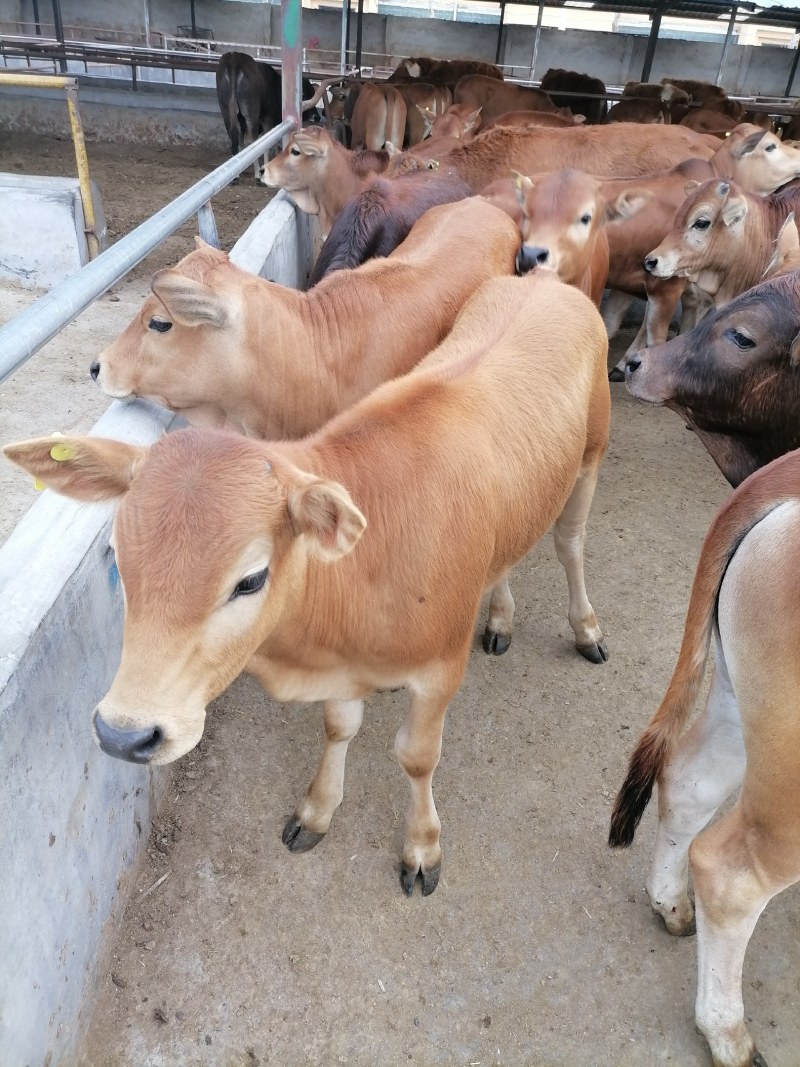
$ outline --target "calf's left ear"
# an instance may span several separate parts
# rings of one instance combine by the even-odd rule
[[[34,476],[39,488],[50,488],[65,496],[84,501],[96,501],[120,497],[130,488],[138,467],[147,455],[148,449],[118,441],[100,438],[53,436],[8,444],[2,450],[7,458]]]
[[[319,480],[291,491],[288,498],[288,508],[295,533],[305,535],[313,554],[325,561],[333,561],[350,552],[355,546],[366,528],[366,519],[355,505],[346,489],[337,482]]]
[[[732,227],[737,225],[743,220],[746,215],[748,210],[748,206],[746,201],[743,197],[731,196],[727,200],[722,211],[721,216],[724,224],[728,227]]]

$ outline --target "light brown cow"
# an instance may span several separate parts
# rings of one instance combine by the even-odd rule
[[[264,168],[262,183],[271,188],[283,188],[301,210],[318,216],[323,236],[327,234],[333,222],[346,203],[365,188],[374,174],[382,172],[388,164],[389,156],[386,152],[350,151],[341,145],[320,125],[295,132],[284,149]]]
[[[667,77],[662,79],[662,84],[669,84],[675,86],[689,94],[691,104],[718,111],[741,122],[744,118],[745,110],[741,103],[730,98],[722,87],[701,80]],[[673,115],[673,122],[679,122],[683,115]]]
[[[405,100],[395,85],[383,84],[362,84],[351,117],[352,145],[354,149],[366,148],[374,150],[381,150],[387,141],[402,145],[406,126],[407,109]]]
[[[685,159],[693,157],[708,159],[713,153],[712,147],[703,136],[677,126],[652,127],[631,123],[619,123],[610,125],[586,126],[564,129],[520,129],[500,127],[481,133],[470,142],[445,154],[435,152],[435,145],[420,145],[418,154],[403,153],[392,158],[385,174],[390,176],[426,167],[461,176],[477,193],[491,182],[508,176],[512,170],[527,174],[565,168],[580,169],[597,176],[646,174],[671,167]]]
[[[56,460],[53,438],[7,447],[6,454],[55,490],[83,499],[122,497],[113,534],[126,611],[121,667],[94,716],[95,737],[108,754],[137,762],[166,763],[199,743],[208,703],[245,668],[279,701],[325,701],[325,748],[317,774],[284,831],[283,840],[294,851],[309,849],[325,834],[342,797],[346,749],[361,724],[364,697],[378,689],[401,686],[411,690],[411,711],[396,737],[395,752],[410,781],[412,797],[403,850],[402,887],[409,895],[419,874],[425,895],[438,883],[441,858],[440,823],[431,792],[447,706],[462,683],[483,590],[492,588],[488,632],[508,640],[513,607],[505,578],[509,570],[551,526],[569,587],[569,617],[579,651],[596,663],[607,658],[602,633],[586,593],[583,572],[585,525],[608,436],[610,399],[605,370],[607,343],[601,319],[587,298],[546,271],[524,278],[497,279],[484,285],[465,306],[450,336],[416,371],[383,387],[304,442],[265,443],[194,429],[169,434],[149,450],[95,438],[59,438]]]
[[[407,110],[405,133],[405,143],[409,146],[416,145],[428,136],[431,128],[429,115],[435,118],[444,115],[453,100],[448,88],[424,82],[397,83],[396,88],[405,101]]]
[[[659,788],[659,824],[647,890],[651,905],[673,935],[691,933],[696,912],[698,971],[695,1022],[710,1044],[715,1067],[765,1067],[746,1025],[742,995],[742,970],[747,944],[768,900],[800,879],[800,735],[797,622],[800,611],[800,585],[797,561],[800,550],[800,453],[794,451],[750,476],[718,511],[705,540],[694,581],[680,653],[664,699],[633,753],[627,777],[615,803],[609,840],[612,846],[628,846],[657,780]],[[716,657],[705,711],[682,738],[702,684],[712,634]],[[723,802],[738,793],[736,804],[711,827],[707,825]],[[695,909],[688,896],[689,867],[694,887]]]
[[[528,110],[509,112],[500,115],[482,125],[481,132],[500,126],[527,127],[564,127],[568,128],[580,125],[586,122],[585,116],[581,114],[574,115],[566,109],[560,109],[553,112],[547,112]]]
[[[442,114],[438,116],[428,114],[430,125],[429,140],[439,142],[443,138],[452,138],[465,141],[470,140],[481,127],[481,108],[473,109],[470,105],[462,104],[453,104]]]
[[[517,269],[520,274],[539,268],[547,268],[555,272],[562,281],[580,289],[599,307],[608,274],[609,258],[608,242],[605,232],[606,217],[614,214],[604,199],[600,182],[580,171],[562,170],[531,177],[519,175],[507,181],[511,188],[505,192],[505,200],[513,196],[517,203],[522,245],[517,257]],[[491,201],[493,193],[503,183],[495,183],[485,193]],[[503,206],[504,191],[501,187],[498,201],[498,206]]]
[[[541,111],[555,111],[556,107],[548,95],[540,90],[510,83],[502,82],[479,75],[471,75],[460,79],[453,93],[453,102],[459,104],[468,104],[472,109],[480,108],[483,122],[507,112],[527,109]]]
[[[697,132],[708,134],[724,139],[739,125],[739,120],[723,114],[714,109],[708,108],[692,109],[682,120],[680,124]]]
[[[609,123],[620,122],[634,122],[648,124],[669,124],[673,121],[672,112],[673,107],[688,106],[689,98],[688,94],[672,85],[662,85],[650,83],[628,82],[624,87],[622,97],[609,111],[605,121]]]
[[[477,197],[428,210],[404,241],[387,259],[373,260],[354,270],[337,271],[305,293],[263,280],[234,266],[225,254],[205,246],[185,257],[176,269],[157,271],[152,282],[153,294],[121,335],[101,355],[90,371],[108,396],[147,398],[183,414],[193,425],[228,427],[256,437],[298,437],[313,430],[384,381],[408,371],[446,336],[464,302],[486,279],[513,272],[520,234],[506,214]]]
[[[710,179],[693,191],[677,211],[672,229],[662,241],[644,260],[645,269],[656,278],[684,278],[693,282],[712,298],[714,306],[719,307],[756,284],[762,279],[775,252],[778,237],[788,215],[800,208],[800,189],[792,189],[765,197],[758,197],[746,192],[733,182]]]

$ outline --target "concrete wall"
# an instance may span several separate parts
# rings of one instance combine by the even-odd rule
[[[69,1067],[76,1062],[98,983],[107,970],[106,955],[125,904],[136,863],[147,843],[155,807],[170,778],[169,768],[142,768],[108,758],[91,741],[90,714],[107,689],[117,666],[121,639],[121,601],[116,570],[108,544],[111,509],[109,505],[78,505],[46,490],[0,551],[0,856],[0,1064],[4,1067]],[[282,196],[263,211],[231,256],[239,264],[289,285],[304,281],[310,268],[307,216],[296,215]],[[130,406],[114,403],[92,432],[145,444],[156,439],[172,421],[169,412],[138,401]]]

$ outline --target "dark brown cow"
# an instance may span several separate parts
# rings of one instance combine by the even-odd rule
[[[610,123],[619,121],[661,124],[670,124],[678,121],[675,117],[676,109],[686,111],[689,103],[689,95],[675,86],[629,81],[624,87],[621,99],[609,111],[606,121]]]
[[[459,80],[453,92],[453,102],[457,104],[466,104],[475,109],[480,108],[483,123],[506,112],[528,109],[539,111],[555,111],[556,107],[548,95],[540,90],[510,83],[502,82],[479,75],[472,75]]]
[[[436,172],[425,171],[391,180],[378,179],[347,203],[335,221],[315,263],[308,283],[311,287],[333,271],[356,267],[372,258],[388,256],[408,235],[415,222],[431,207],[460,200],[471,195],[470,187],[459,178],[440,177]]]
[[[606,86],[601,80],[582,73],[569,70],[550,68],[541,80],[540,86],[551,98],[556,106],[566,108],[575,114],[584,115],[587,124],[598,124],[603,122],[607,113]],[[574,93],[586,93],[588,96],[575,96]],[[564,93],[569,95],[558,95]]]
[[[694,430],[727,480],[734,486],[758,468],[800,445],[800,273],[789,273],[761,283],[701,320],[693,330],[657,347],[644,349],[628,360],[625,373],[627,388],[636,398],[675,410]]]
[[[452,90],[461,77],[475,74],[503,81],[503,72],[495,65],[484,61],[459,59],[451,60],[442,60],[429,57],[412,57],[403,60],[389,77],[388,81],[397,82],[416,80],[423,80],[446,86]]]

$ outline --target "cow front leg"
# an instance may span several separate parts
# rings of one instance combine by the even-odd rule
[[[633,354],[637,352],[647,344],[648,328],[648,315],[650,312],[650,304],[648,300],[645,305],[645,313],[636,336],[629,346],[625,353],[613,368],[609,374],[609,380],[612,382],[623,382],[625,378],[624,371],[627,362]]]
[[[349,700],[329,700],[324,705],[325,744],[319,767],[302,801],[286,824],[282,836],[283,843],[293,852],[303,852],[312,849],[327,834],[333,814],[343,800],[345,765],[348,745],[360,728],[363,719],[364,703],[361,699]]]
[[[513,630],[513,619],[515,606],[508,582],[508,570],[492,588],[489,607],[489,615],[482,641],[484,651],[488,654],[501,655],[507,651],[511,642]]]
[[[417,876],[421,876],[423,897],[431,894],[438,884],[441,866],[440,823],[432,792],[432,777],[440,759],[443,725],[447,707],[460,682],[464,667],[463,662],[460,667],[445,672],[445,676],[428,681],[424,688],[412,683],[411,706],[406,720],[396,734],[395,751],[398,761],[408,777],[411,789],[411,803],[407,817],[401,872],[401,885],[405,895],[412,895]]]
[[[717,634],[714,672],[705,710],[680,741],[662,774],[658,784],[659,820],[652,864],[647,883],[647,890],[653,910],[662,917],[669,932],[678,936],[694,932],[694,912],[688,893],[688,858],[691,842],[707,824],[721,804],[740,786],[745,772],[746,762],[739,708],[730,680],[722,648]]]
[[[598,466],[587,466],[582,469],[564,508],[555,523],[553,532],[557,556],[566,573],[569,592],[569,621],[575,635],[577,649],[585,658],[595,663],[605,662],[608,658],[608,653],[601,630],[586,591],[584,571],[584,550],[586,523],[595,490],[598,474]]]
[[[609,340],[613,338],[621,327],[622,322],[634,299],[633,295],[611,288],[601,312]]]

